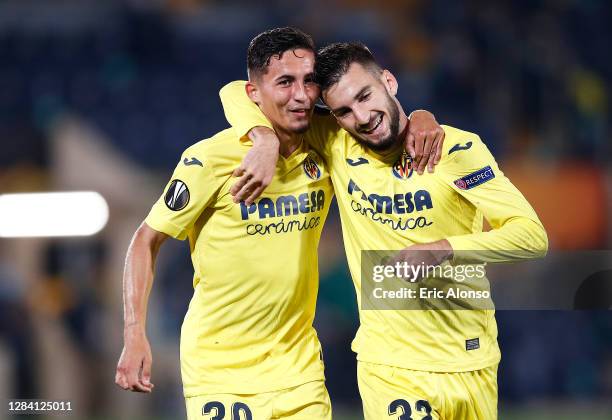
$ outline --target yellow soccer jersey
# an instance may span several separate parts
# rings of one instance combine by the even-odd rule
[[[362,361],[411,369],[444,372],[456,372],[480,369],[497,363],[500,359],[494,310],[421,311],[411,310],[379,310],[363,309],[361,298],[361,252],[367,250],[399,250],[413,244],[427,243],[446,238],[455,250],[488,250],[486,262],[500,262],[544,255],[547,248],[546,234],[536,214],[522,195],[501,172],[493,157],[477,135],[447,126],[442,158],[433,174],[418,175],[412,170],[410,160],[399,148],[381,155],[360,144],[347,132],[337,127],[333,118],[315,116],[306,138],[321,154],[327,163],[335,190],[341,218],[345,248],[360,307],[360,326],[352,347]],[[221,98],[229,121],[240,134],[255,126],[271,126],[260,111],[246,96],[242,82],[234,82],[221,90]],[[494,230],[482,233],[484,215]]]
[[[333,192],[329,175],[319,155],[304,143],[288,158],[280,158],[274,178],[264,194],[253,205],[235,204],[228,190],[236,179],[230,175],[241,162],[250,146],[249,141],[240,141],[231,128],[188,148],[182,156],[163,194],[155,204],[145,222],[154,229],[179,239],[189,239],[194,272],[194,293],[182,326],[180,347],[183,384],[186,397],[217,393],[252,394],[290,388],[310,381],[324,379],[319,340],[312,325],[318,288],[318,244]]]

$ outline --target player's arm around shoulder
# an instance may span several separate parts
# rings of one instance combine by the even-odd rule
[[[221,88],[219,94],[223,109],[226,119],[234,130],[238,138],[244,138],[250,130],[256,127],[265,127],[271,130],[273,129],[272,125],[259,108],[249,97],[246,91],[246,81],[240,80],[230,82]]]
[[[222,87],[219,93],[225,116],[240,141],[252,143],[252,147],[246,155],[239,166],[234,170],[232,175],[238,179],[230,189],[230,193],[233,197],[234,202],[244,201],[249,206],[265,189],[271,182],[276,170],[279,154],[280,142],[269,121],[254,102],[249,97],[246,91],[246,81],[233,81]]]
[[[253,139],[250,135],[253,129],[262,129],[257,133],[261,136],[273,133],[273,126],[257,105],[249,97],[246,90],[246,81],[240,80],[231,82],[222,87],[219,94],[226,119],[235,131],[236,135],[242,140]],[[328,144],[328,140],[340,134],[341,129],[327,108],[316,106],[309,129],[305,136],[305,140],[320,153],[325,154],[325,148]]]
[[[227,84],[220,90],[219,94],[226,118],[240,141],[253,144],[251,148],[232,175],[238,178],[230,190],[234,202],[244,201],[247,206],[262,194],[266,187],[270,184],[275,173],[280,150],[280,143],[271,123],[259,108],[249,97],[246,90],[246,81],[234,81]],[[339,133],[340,129],[331,116],[319,116],[312,119],[310,128],[304,137],[307,142],[320,153],[326,148],[328,138],[334,133]]]

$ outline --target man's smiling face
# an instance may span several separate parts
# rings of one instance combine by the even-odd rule
[[[358,63],[352,63],[345,74],[338,81],[323,92],[323,99],[332,111],[339,124],[348,131],[358,140],[374,150],[384,151],[396,144],[399,130],[399,107],[394,96],[397,90],[397,83],[394,77],[387,71],[378,72],[373,69],[368,69]]]
[[[314,70],[315,56],[312,51],[305,49],[286,50],[279,56],[272,56],[264,74],[259,75],[251,82],[255,87],[250,96],[260,107],[262,111],[272,123],[276,130],[280,130],[290,134],[297,134],[304,133],[309,127],[311,115],[320,92],[318,85],[314,82]]]

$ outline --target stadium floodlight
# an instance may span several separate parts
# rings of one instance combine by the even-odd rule
[[[45,237],[68,236],[88,236],[96,234],[106,225],[109,215],[109,209],[106,201],[99,193],[90,191],[81,192],[57,192],[35,193],[0,194],[0,237],[8,238],[13,237]]]

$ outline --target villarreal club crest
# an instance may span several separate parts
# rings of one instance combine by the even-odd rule
[[[413,162],[411,157],[404,151],[399,159],[395,163],[392,168],[393,175],[397,178],[403,180],[407,179],[411,177],[413,173],[413,169],[412,164]]]
[[[315,180],[319,179],[321,175],[321,171],[319,167],[315,161],[311,156],[309,156],[304,160],[303,164],[303,168],[306,175],[313,180]]]

